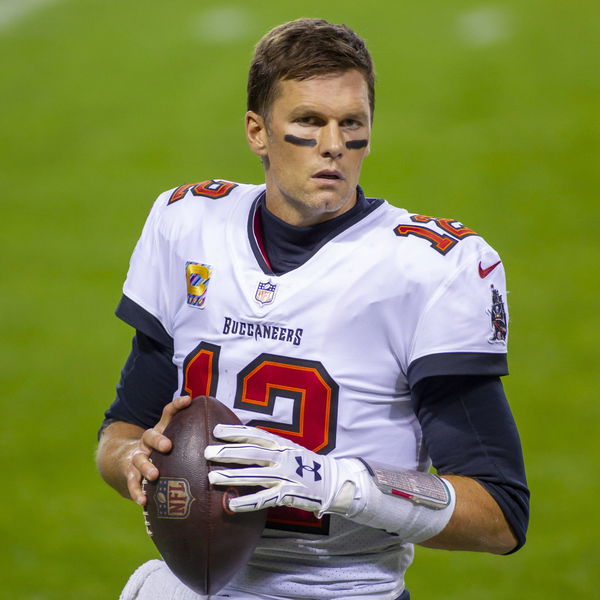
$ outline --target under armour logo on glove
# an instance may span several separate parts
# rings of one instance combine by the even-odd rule
[[[313,461],[313,465],[312,467],[308,465],[303,464],[302,458],[297,455],[296,460],[299,466],[296,472],[300,477],[303,477],[303,471],[313,472],[314,476],[314,481],[320,481],[322,478],[318,471],[321,469],[321,465],[315,461]]]

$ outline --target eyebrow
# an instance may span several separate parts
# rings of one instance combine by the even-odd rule
[[[292,118],[304,115],[307,113],[311,113],[317,116],[323,117],[324,115],[322,111],[310,105],[299,105],[292,110],[291,115]],[[365,122],[365,123],[369,121],[369,117],[364,111],[359,109],[360,110],[351,110],[345,113],[339,120],[351,119]]]

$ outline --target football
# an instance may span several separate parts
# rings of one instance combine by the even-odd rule
[[[155,482],[145,481],[144,488],[147,498],[144,513],[148,532],[162,557],[174,574],[186,585],[198,594],[213,594],[224,587],[228,582],[247,562],[264,528],[267,511],[234,514],[228,508],[227,497],[251,492],[251,488],[216,488],[210,484],[207,477],[210,470],[216,468],[204,459],[204,450],[207,445],[221,443],[213,437],[212,432],[216,424],[241,424],[235,414],[215,398],[201,396],[194,398],[189,407],[175,414],[163,433],[173,442],[172,450],[166,454],[152,452],[151,459],[161,473]]]

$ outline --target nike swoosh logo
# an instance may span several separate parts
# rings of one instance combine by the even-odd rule
[[[487,277],[502,261],[499,261],[494,264],[486,268],[483,268],[481,262],[479,262],[478,269],[479,275],[482,279]]]

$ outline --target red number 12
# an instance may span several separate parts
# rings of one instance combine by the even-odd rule
[[[320,362],[279,356],[263,353],[238,373],[234,408],[269,416],[273,416],[277,399],[285,398],[290,400],[292,408],[291,422],[285,423],[259,419],[252,420],[248,424],[277,434],[317,453],[326,454],[335,448],[336,440],[338,397],[339,388]],[[218,366],[220,351],[219,346],[203,342],[184,360],[182,393],[193,396],[206,395],[216,396],[218,384]],[[272,528],[326,534],[329,528],[329,518],[317,519],[312,513],[284,507],[269,510],[268,526]]]

